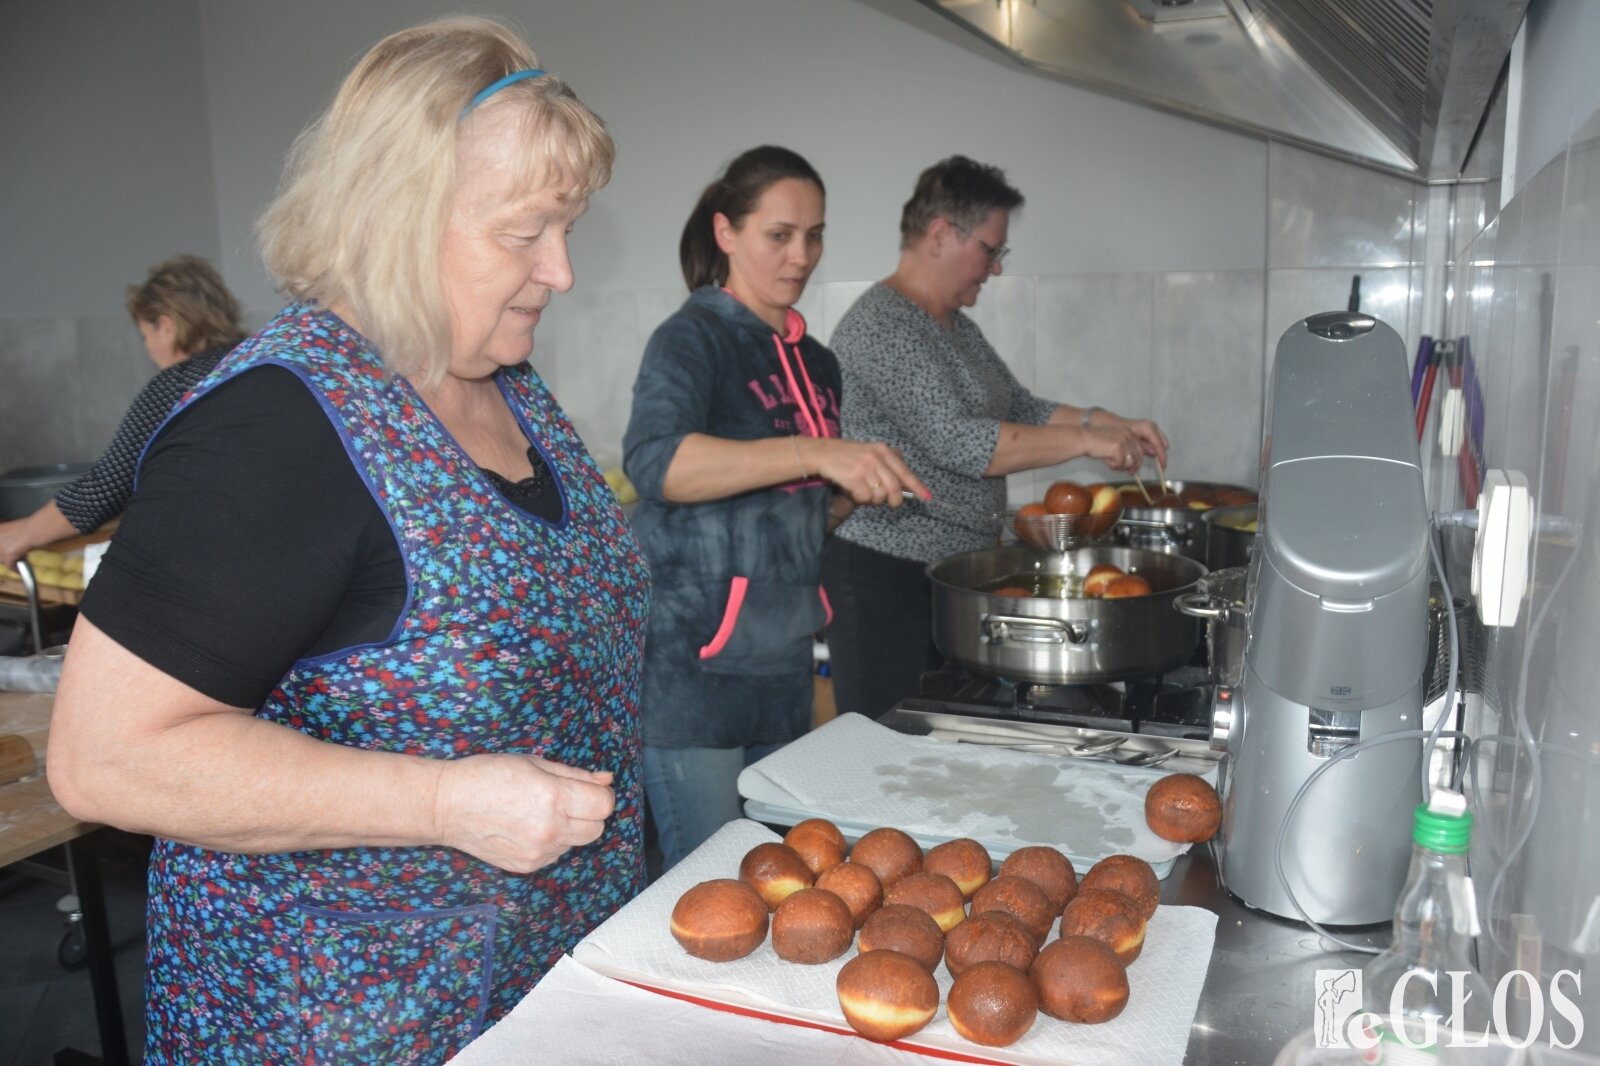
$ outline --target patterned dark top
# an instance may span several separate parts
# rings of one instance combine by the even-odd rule
[[[123,513],[132,494],[135,470],[146,444],[182,396],[211,372],[229,349],[218,346],[161,370],[140,392],[124,417],[109,447],[88,472],[62,489],[55,497],[57,507],[77,531],[88,534]]]
[[[513,875],[449,847],[369,847],[272,854],[229,854],[159,838],[152,856],[147,924],[147,1063],[440,1063],[513,1007],[556,959],[643,887],[642,792],[637,698],[649,577],[614,496],[560,408],[527,365],[501,370],[496,382],[560,491],[558,520],[546,521],[513,507],[472,462],[405,379],[391,376],[365,342],[331,314],[296,305],[244,343],[184,403],[197,402],[233,376],[270,363],[294,372],[315,392],[400,546],[408,588],[406,608],[384,640],[299,659],[255,714],[329,744],[443,759],[493,752],[526,754],[581,768],[613,770],[616,806],[602,837],[529,876]]]
[[[830,341],[843,373],[842,433],[845,438],[882,441],[900,449],[906,461],[947,507],[859,507],[834,535],[880,552],[928,564],[953,553],[993,546],[998,527],[989,527],[981,516],[1002,511],[1006,501],[1005,478],[983,476],[998,443],[1000,422],[1044,424],[1057,404],[1034,396],[1018,382],[973,322],[960,311],[953,312],[954,329],[946,330],[907,297],[880,282],[865,292],[842,317]]]

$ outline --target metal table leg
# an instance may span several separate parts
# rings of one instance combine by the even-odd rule
[[[37,580],[30,563],[24,558],[17,561],[16,570],[20,577],[25,590],[28,603],[29,620],[34,646],[34,655],[40,654],[44,649],[42,626]]]
[[[62,1051],[56,1055],[57,1066],[70,1066],[98,1061],[109,1066],[129,1066],[130,1061],[116,978],[112,948],[106,917],[106,904],[100,866],[103,856],[102,839],[105,829],[67,842],[65,848],[69,873],[80,902],[90,981],[101,1045],[101,1057],[97,1060],[80,1052]]]

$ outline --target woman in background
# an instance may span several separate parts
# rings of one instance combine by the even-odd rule
[[[125,415],[108,449],[88,472],[59,491],[55,498],[29,516],[0,524],[0,566],[12,566],[31,549],[78,534],[93,532],[122,513],[132,495],[135,467],[146,444],[180,398],[204,378],[243,336],[239,306],[212,265],[200,256],[180,255],[153,266],[143,284],[128,288],[126,306],[148,354],[160,371],[141,391]]]
[[[633,526],[651,566],[653,593],[641,696],[647,801],[667,868],[741,813],[735,779],[744,766],[803,734],[811,723],[813,639],[831,614],[819,585],[824,532],[859,504],[901,504],[901,490],[927,491],[892,448],[839,439],[840,377],[833,354],[811,337],[794,307],[822,254],[824,183],[807,161],[788,149],[764,145],[741,154],[703,192],[683,230],[679,257],[691,296],[650,338],[639,370],[624,447],[626,472],[642,498]]]
[[[844,429],[853,438],[885,441],[901,450],[949,507],[858,512],[830,539],[824,564],[825,582],[838,614],[829,642],[837,709],[878,717],[916,690],[921,674],[943,664],[932,638],[932,586],[925,567],[947,555],[993,546],[996,530],[960,515],[988,515],[1005,510],[1007,474],[1052,466],[1083,455],[1101,460],[1114,471],[1133,471],[1147,454],[1166,460],[1167,439],[1155,422],[1036,397],[1021,385],[963,309],[975,306],[984,283],[1002,271],[1011,215],[1024,201],[999,168],[954,155],[924,170],[902,212],[900,257],[895,272],[863,293],[841,319],[832,336],[850,401],[844,407]]]
[[[459,17],[392,34],[359,61],[325,115],[298,140],[278,196],[259,224],[264,262],[295,301],[240,347],[179,408],[145,453],[138,492],[84,601],[54,708],[48,775],[56,798],[78,817],[155,834],[147,920],[147,1063],[442,1062],[509,1011],[559,958],[645,884],[636,696],[648,578],[615,496],[529,362],[543,309],[573,283],[567,234],[610,175],[614,147],[600,120],[503,25]]]

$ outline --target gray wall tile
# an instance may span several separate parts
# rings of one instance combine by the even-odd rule
[[[1273,267],[1305,267],[1404,264],[1413,260],[1412,237],[1415,204],[1424,198],[1425,186],[1274,142],[1269,151],[1268,200],[1268,264]]]
[[[74,319],[62,317],[0,317],[0,366],[5,368],[4,387],[0,387],[0,470],[45,463],[91,460],[97,454],[76,444],[73,408],[84,385],[77,376],[77,339]]]
[[[1264,277],[1261,271],[1165,274],[1155,279],[1152,331],[1152,413],[1173,443],[1168,476],[1256,485],[1261,440],[1262,364],[1256,357],[1263,329]]]
[[[1031,387],[1037,395],[1076,406],[1096,405],[1130,417],[1150,417],[1152,408],[1151,369],[1152,274],[1076,274],[1039,277],[1036,284],[1035,369]],[[1030,474],[1013,476],[1013,494],[1037,500],[1051,481],[1066,478],[1086,483],[1108,478],[1111,472],[1098,460],[1078,459]]]

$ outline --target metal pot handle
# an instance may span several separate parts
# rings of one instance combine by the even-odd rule
[[[1057,619],[991,614],[982,616],[980,642],[988,644],[997,644],[1006,642],[1081,645],[1088,640],[1089,628],[1087,623]]]
[[[1206,593],[1194,592],[1174,597],[1173,604],[1174,609],[1188,616],[1210,620],[1226,620],[1229,610],[1229,606],[1214,599]]]
[[[1117,524],[1129,529],[1135,529],[1155,532],[1165,536],[1170,542],[1187,544],[1192,542],[1197,525],[1193,524],[1185,526],[1158,520],[1129,517],[1120,517]]]

